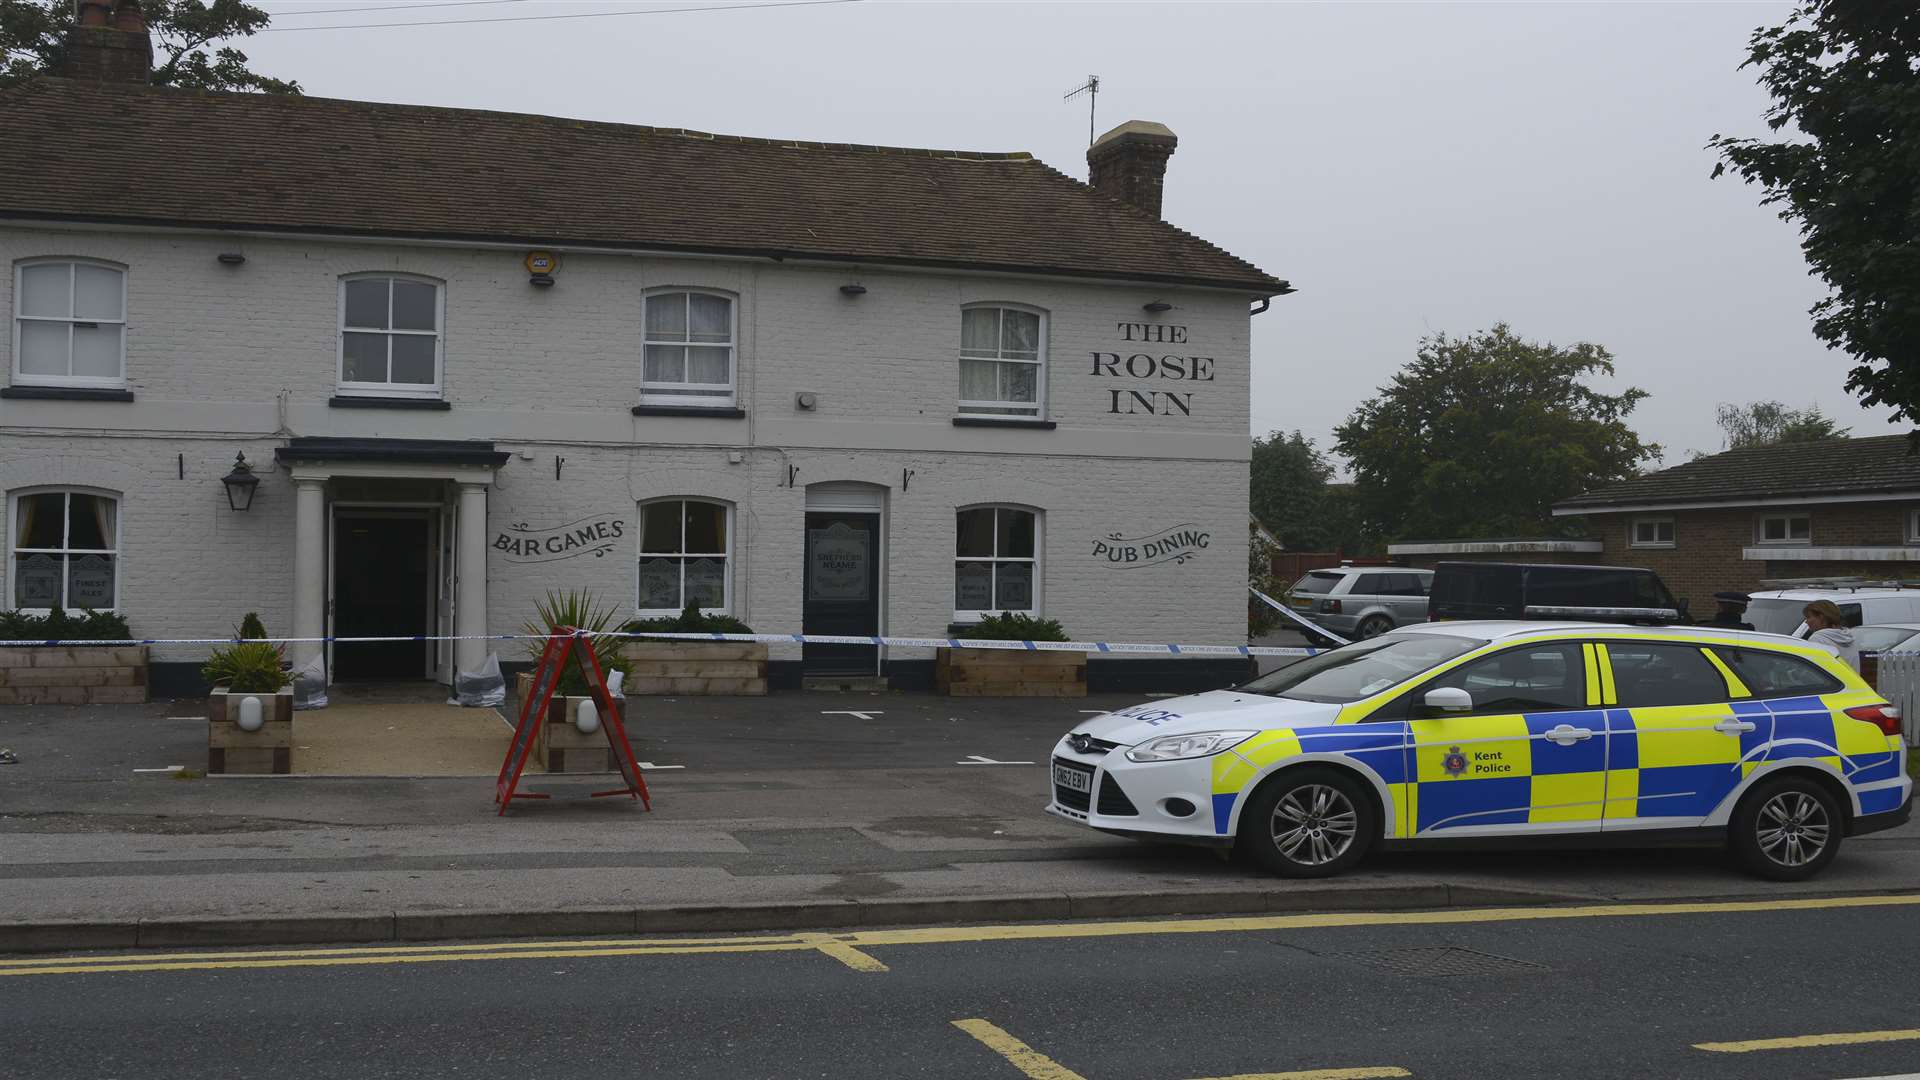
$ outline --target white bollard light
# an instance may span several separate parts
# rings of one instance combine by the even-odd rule
[[[258,696],[247,696],[240,702],[238,724],[243,731],[252,732],[260,730],[264,723],[262,702]]]
[[[600,721],[595,703],[589,699],[580,702],[577,708],[574,723],[578,731],[583,734],[591,734],[599,729]]]

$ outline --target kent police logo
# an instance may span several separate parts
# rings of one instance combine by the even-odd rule
[[[1463,774],[1469,765],[1467,759],[1460,746],[1454,746],[1449,749],[1442,762],[1443,770],[1451,777],[1457,777]]]

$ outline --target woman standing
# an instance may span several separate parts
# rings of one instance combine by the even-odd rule
[[[1857,672],[1860,668],[1860,662],[1852,631],[1846,627],[1841,611],[1832,600],[1821,599],[1809,603],[1803,610],[1805,629],[1800,635],[1809,641],[1829,647],[1845,662]]]

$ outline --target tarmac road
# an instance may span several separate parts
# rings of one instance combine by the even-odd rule
[[[1499,903],[1761,897],[1920,890],[1920,823],[1854,840],[1815,881],[1787,887],[1743,877],[1713,851],[1396,854],[1373,858],[1352,875],[1324,882],[1285,882],[1198,849],[1134,844],[1046,815],[1046,750],[1089,711],[1138,702],[1115,694],[1075,700],[948,699],[912,694],[785,694],[764,699],[644,699],[638,749],[647,760],[681,768],[649,773],[655,811],[621,800],[554,799],[494,815],[492,776],[423,778],[175,778],[151,770],[204,756],[205,723],[179,704],[0,710],[0,743],[19,750],[23,762],[0,771],[0,951],[213,943],[402,940],[484,935],[896,925],[933,919],[978,920],[1350,909]],[[530,788],[604,787],[604,780],[529,780]]]
[[[342,1076],[936,1077],[975,1080],[1130,1080],[1340,1078],[1880,1077],[1920,1071],[1913,984],[1920,896],[1709,904],[1267,916],[1250,919],[1058,924],[709,939],[428,944],[390,952],[315,949],[264,954],[137,953],[128,972],[98,958],[29,957],[0,962],[0,1075],[40,1080],[193,1077],[336,1078]]]

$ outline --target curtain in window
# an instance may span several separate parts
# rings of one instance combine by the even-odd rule
[[[115,606],[117,569],[117,501],[110,497],[78,492],[42,492],[22,495],[13,501],[16,524],[13,558],[13,606],[31,608],[53,607],[105,609]]]
[[[645,298],[642,379],[642,399],[669,403],[722,406],[730,404],[733,362],[733,300],[729,297],[690,292],[655,293]]]
[[[998,378],[999,364],[989,361],[962,359],[960,363],[960,399],[966,401],[1000,401]]]

